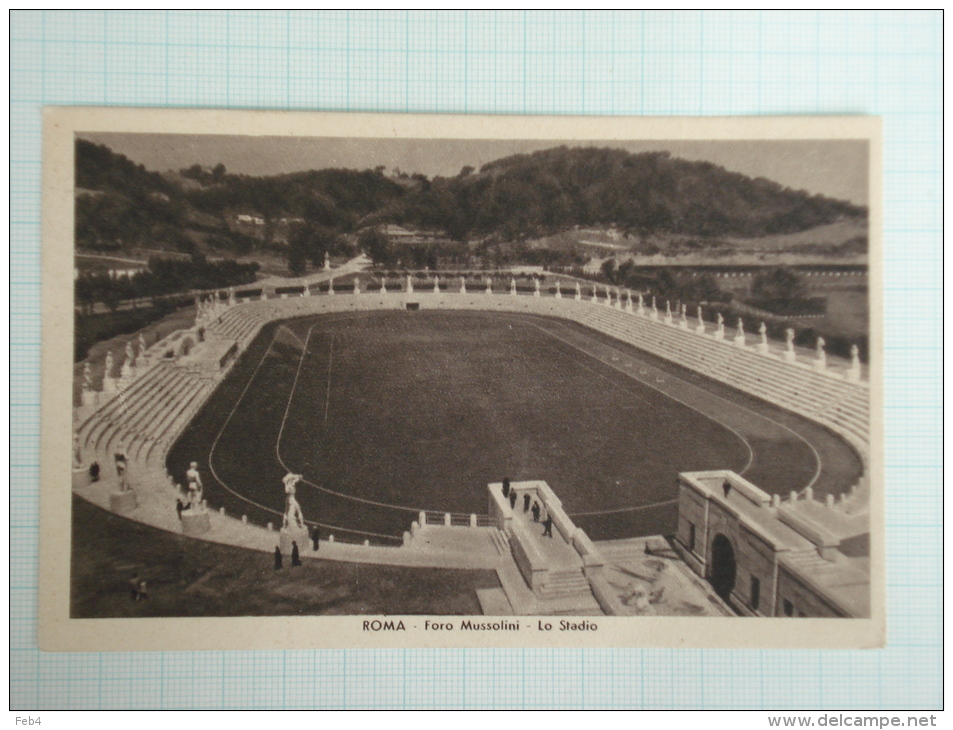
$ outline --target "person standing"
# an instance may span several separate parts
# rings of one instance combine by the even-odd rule
[[[504,477],[502,484],[502,490],[504,498],[508,498],[510,490],[510,480],[508,477]]]
[[[530,508],[531,497],[528,492],[523,495],[524,499],[523,500],[523,513],[528,512]]]
[[[511,489],[509,495],[509,500],[511,507],[511,509],[515,509],[515,507],[517,496],[515,489]]]
[[[280,546],[276,546],[274,553],[274,569],[279,570],[282,568],[283,560],[282,554],[280,548]]]
[[[538,501],[534,501],[532,508],[532,513],[534,522],[538,524],[541,510]]]
[[[291,559],[291,563],[292,567],[298,567],[302,565],[300,557],[299,549],[295,540],[292,543]]]
[[[553,521],[551,516],[547,514],[546,520],[543,523],[544,529],[543,536],[549,536],[551,539],[553,536],[552,529]]]
[[[312,538],[313,547],[314,551],[319,551],[319,543],[320,535],[319,530],[316,525],[313,529],[311,538]]]

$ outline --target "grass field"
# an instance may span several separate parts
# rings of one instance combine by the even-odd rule
[[[397,540],[421,509],[465,513],[486,513],[486,483],[503,478],[547,480],[563,501],[565,509],[596,539],[673,532],[676,518],[676,476],[679,471],[729,468],[743,473],[771,493],[806,487],[813,474],[818,491],[847,487],[859,472],[859,461],[845,445],[819,427],[627,347],[583,328],[538,318],[475,312],[397,311],[311,317],[266,327],[169,453],[168,468],[181,479],[190,460],[201,462],[209,503],[258,522],[279,521],[284,497],[280,480],[288,470],[305,475],[297,494],[307,519],[352,539]],[[635,378],[612,366],[613,352],[635,360]]]
[[[197,540],[160,530],[112,514],[75,497],[73,501],[73,534],[83,536],[72,541],[71,615],[75,618],[177,616],[349,615],[397,615],[433,613],[438,606],[441,614],[480,615],[475,590],[500,586],[493,571],[424,569],[351,564],[306,558],[300,567],[275,570],[269,554]],[[135,571],[148,585],[149,600],[133,602],[128,583]]]

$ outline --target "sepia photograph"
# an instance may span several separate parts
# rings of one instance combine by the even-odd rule
[[[407,645],[570,646],[577,634],[598,634],[601,645],[877,647],[883,642],[879,123],[872,118],[633,119],[437,117],[60,108],[47,112],[44,163],[44,429],[41,553],[59,557],[41,577],[41,645],[58,650],[360,646],[384,633]],[[185,637],[175,619],[198,620]]]

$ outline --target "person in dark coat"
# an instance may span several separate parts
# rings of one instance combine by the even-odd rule
[[[510,488],[510,480],[508,477],[504,477],[502,484],[502,490],[504,498],[506,498],[509,496]]]
[[[534,501],[532,508],[533,520],[538,523],[539,522],[540,512],[541,512],[540,507],[538,501]]]
[[[100,475],[100,467],[97,461],[93,461],[89,468],[89,473],[91,482],[98,482]]]
[[[531,497],[529,493],[524,493],[523,506],[523,513],[529,511],[530,507]]]
[[[517,499],[517,495],[515,490],[511,490],[509,496],[509,501],[512,509],[515,509],[516,499]]]
[[[283,559],[282,554],[280,550],[280,546],[276,546],[274,553],[274,569],[278,570],[282,568]]]
[[[300,558],[299,550],[296,541],[293,541],[292,545],[291,560],[291,564],[294,568],[302,565]]]
[[[727,499],[731,490],[732,486],[730,482],[726,479],[723,484],[723,488],[725,499]]]
[[[181,499],[177,499],[176,509],[178,517],[181,522],[182,519],[182,513],[185,507]]]
[[[314,527],[312,534],[313,550],[318,551],[319,549],[319,542],[320,536],[318,528]]]
[[[551,516],[547,515],[546,519],[543,523],[544,529],[543,536],[549,536],[551,539],[553,536],[552,529],[553,521]]]

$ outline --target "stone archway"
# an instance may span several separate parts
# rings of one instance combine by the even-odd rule
[[[718,533],[711,543],[711,558],[709,570],[709,581],[718,595],[726,601],[730,601],[731,593],[735,585],[736,575],[736,561],[734,549],[729,539],[725,535]]]

